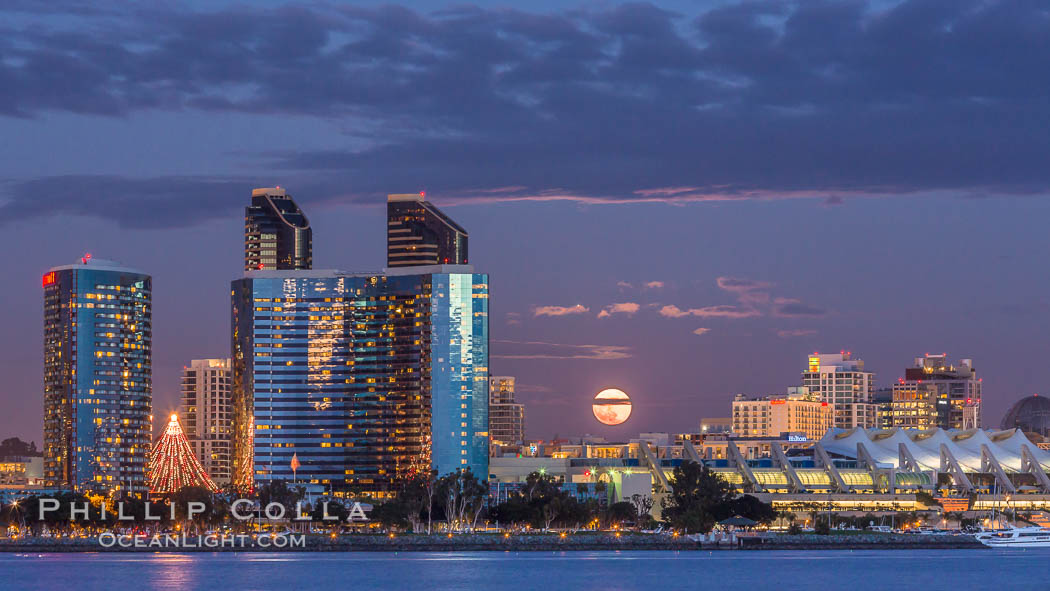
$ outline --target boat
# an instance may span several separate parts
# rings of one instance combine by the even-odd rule
[[[977,541],[988,547],[1041,547],[1050,548],[1050,529],[1037,526],[1030,527],[1017,527],[1001,530],[982,531],[975,535]]]

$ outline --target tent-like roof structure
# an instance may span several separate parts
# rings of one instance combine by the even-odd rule
[[[965,472],[980,472],[982,467],[982,450],[986,449],[1007,473],[1023,472],[1022,451],[1025,447],[1035,460],[1046,470],[1050,470],[1050,452],[1037,447],[1020,430],[988,431],[979,429],[963,430],[944,430],[866,429],[857,428],[848,430],[830,429],[820,441],[823,448],[830,453],[849,458],[858,458],[857,445],[862,444],[875,462],[882,466],[901,469],[899,448],[903,445],[922,469],[939,470],[942,444],[951,453]]]

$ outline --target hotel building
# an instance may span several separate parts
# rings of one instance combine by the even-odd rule
[[[86,255],[75,264],[51,268],[43,277],[44,311],[44,479],[48,486],[120,495],[146,493],[145,470],[152,437],[151,339],[152,335],[151,277],[144,273]]]
[[[267,269],[286,270],[312,269],[312,229],[307,218],[284,188],[255,188],[252,192],[252,203],[245,210],[244,249],[245,270]]]
[[[834,416],[830,405],[809,392],[804,388],[790,388],[787,395],[748,399],[738,394],[732,403],[732,432],[739,437],[780,437],[792,434],[800,435],[810,440],[818,439],[833,426]]]
[[[181,402],[179,412],[180,422],[186,437],[207,474],[220,486],[231,483],[231,468],[230,441],[232,436],[231,375],[229,359],[194,359],[183,370],[181,385]]]
[[[233,479],[236,486],[247,487],[277,480],[319,483],[339,496],[355,490],[380,499],[396,492],[398,478],[434,468],[441,475],[466,467],[483,480],[488,474],[488,277],[463,264],[390,269],[384,274],[352,274],[335,271],[252,271],[232,283]],[[296,472],[291,469],[293,455],[300,464]]]
[[[388,194],[387,221],[387,264],[388,268],[445,264],[464,265],[468,264],[468,233],[431,203],[425,201],[424,192],[416,194]]]
[[[843,351],[837,354],[823,354],[815,353],[808,358],[808,367],[802,374],[802,385],[821,400],[832,405],[834,416],[834,427],[847,429],[856,427],[871,428],[875,427],[877,422],[877,408],[872,402],[874,391],[874,382],[875,374],[864,370],[863,360],[853,358],[851,353]]]

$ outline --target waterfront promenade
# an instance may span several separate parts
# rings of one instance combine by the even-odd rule
[[[971,536],[862,533],[846,535],[803,535],[766,534],[742,537],[734,541],[724,540],[718,543],[692,540],[686,537],[661,534],[587,532],[572,534],[531,534],[509,535],[500,534],[366,535],[361,534],[333,537],[325,535],[306,535],[303,545],[277,549],[284,552],[293,551],[405,552],[514,551],[676,550],[681,551],[747,550],[874,549],[942,549],[983,547]],[[74,538],[41,538],[0,541],[0,552],[156,552],[159,548],[147,546],[138,548],[103,547],[96,537]],[[162,551],[177,552],[198,552],[275,551],[274,546],[254,544],[251,535],[243,547],[207,547],[199,543],[194,544],[192,535],[189,543],[180,547],[165,546]]]

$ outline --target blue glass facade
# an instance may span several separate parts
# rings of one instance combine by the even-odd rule
[[[396,490],[398,479],[433,466],[440,471],[468,467],[478,475],[487,475],[487,276],[469,273],[413,273],[382,275],[352,275],[321,271],[255,271],[232,283],[234,448],[233,483],[244,488],[280,479],[323,484],[337,494],[355,491],[383,498]],[[300,463],[293,474],[292,457]]]
[[[431,304],[432,410],[432,466],[441,475],[466,467],[484,481],[488,476],[488,286],[487,274],[435,274],[430,276],[432,287],[430,295]]]
[[[44,275],[44,414],[45,448],[44,477],[49,485],[84,491],[138,495],[146,492],[145,474],[152,437],[151,342],[152,338],[151,277],[113,263],[85,258],[78,264],[54,268]]]

